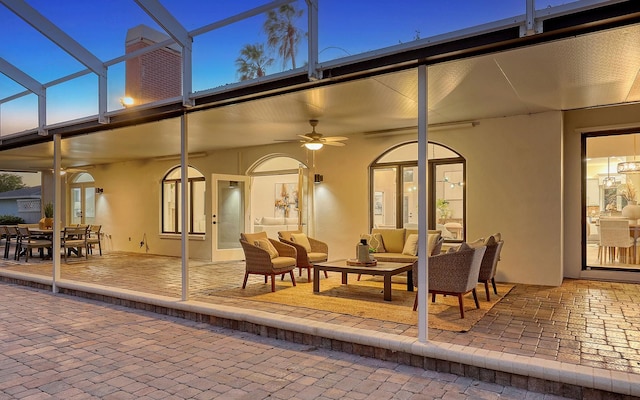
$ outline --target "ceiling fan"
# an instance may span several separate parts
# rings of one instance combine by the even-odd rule
[[[324,137],[323,134],[316,132],[315,129],[318,123],[318,120],[312,119],[309,122],[312,128],[312,132],[302,135],[297,135],[303,139],[301,141],[303,146],[310,150],[317,150],[321,149],[324,145],[337,146],[343,146],[346,144],[341,142],[349,139],[346,137],[338,136]]]

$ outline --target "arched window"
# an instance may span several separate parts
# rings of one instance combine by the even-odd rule
[[[182,220],[181,217],[181,167],[178,166],[167,173],[162,182],[162,233],[181,233]],[[199,171],[192,167],[188,167],[188,182],[187,187],[188,193],[187,197],[188,201],[189,234],[204,234],[206,230],[205,197],[205,178]]]
[[[418,225],[418,145],[416,141],[394,147],[380,156],[371,166],[370,221],[371,227],[390,228],[405,228],[416,229]],[[465,159],[458,154],[445,146],[428,142],[428,199],[429,215],[428,228],[442,230],[446,240],[453,241],[464,240],[465,208]]]

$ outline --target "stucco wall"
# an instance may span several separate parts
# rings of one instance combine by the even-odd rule
[[[471,240],[499,231],[504,235],[505,245],[497,276],[498,281],[523,282],[545,285],[559,285],[562,280],[562,182],[561,177],[562,133],[562,113],[555,112],[528,116],[483,120],[474,128],[430,133],[430,140],[453,148],[467,159],[467,239]],[[354,134],[344,147],[328,147],[314,154],[315,160],[310,159],[312,154],[293,142],[218,152],[189,161],[207,177],[207,193],[211,193],[211,173],[243,174],[258,160],[269,154],[283,154],[295,158],[311,167],[310,173],[321,173],[324,177],[323,184],[313,185],[315,196],[314,203],[315,225],[310,234],[328,242],[332,258],[352,257],[360,234],[369,231],[369,192],[368,167],[380,154],[399,143],[415,140],[415,136],[408,135],[371,138]],[[160,182],[165,173],[180,162],[148,160],[101,166],[92,170],[97,186],[105,188],[98,201],[97,213],[107,235],[109,248],[121,251],[146,252],[146,246],[140,248],[139,243],[144,238],[151,254],[180,255],[180,240],[159,236]],[[210,229],[204,241],[191,240],[190,257],[198,259],[209,259],[211,255]],[[207,213],[211,212],[211,203],[207,200]]]

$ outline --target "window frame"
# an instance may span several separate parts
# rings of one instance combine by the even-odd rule
[[[377,162],[391,152],[398,149],[403,146],[410,145],[418,142],[406,142],[393,147],[381,154],[369,167],[369,229],[371,230],[375,225],[374,207],[375,187],[374,177],[376,169],[384,169],[395,168],[396,179],[395,206],[395,222],[396,228],[402,228],[404,224],[403,218],[404,214],[403,189],[403,172],[406,167],[418,167],[418,160],[395,161],[389,162]],[[466,159],[456,151],[445,145],[430,141],[427,143],[429,144],[442,147],[456,154],[458,157],[449,157],[445,158],[429,159],[427,163],[428,188],[427,199],[429,212],[428,215],[428,229],[435,229],[437,219],[436,200],[436,188],[433,182],[436,182],[436,171],[438,166],[452,164],[462,164],[463,182],[464,182],[462,196],[462,217],[465,228],[462,233],[462,237],[455,239],[448,239],[447,242],[463,242],[466,238],[467,225],[466,206],[466,178],[467,174]]]
[[[160,223],[161,229],[161,234],[181,234],[181,225],[180,221],[181,211],[181,197],[180,192],[177,188],[181,187],[181,178],[166,178],[177,171],[180,171],[181,166],[176,166],[168,171],[163,178],[161,182],[161,219]],[[188,235],[205,235],[207,231],[197,232],[194,231],[194,214],[193,210],[194,204],[194,190],[196,186],[194,183],[201,182],[205,185],[202,195],[204,195],[203,204],[206,204],[206,179],[202,173],[192,166],[189,166],[189,176],[192,173],[199,175],[199,176],[188,177],[187,185],[188,195]],[[168,213],[166,208],[168,203],[165,194],[165,186],[172,183],[175,185],[174,196],[175,207],[176,211],[174,217],[173,226],[176,228],[173,230],[167,230],[165,217]]]

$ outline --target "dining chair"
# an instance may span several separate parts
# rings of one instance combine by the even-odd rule
[[[99,250],[99,254],[102,255],[101,244],[101,229],[102,225],[90,225],[87,234],[87,243],[88,249],[90,254],[92,254],[93,246],[97,244]]]
[[[600,245],[602,248],[600,263],[604,263],[608,260],[609,262],[613,263],[617,257],[620,262],[626,263],[629,254],[634,254],[632,249],[635,245],[633,238],[630,237],[629,219],[617,218],[611,218],[607,219],[603,218],[600,221],[599,233],[600,235]]]
[[[33,236],[28,227],[17,227],[19,234],[18,244],[16,247],[16,260],[19,260],[21,254],[24,249],[25,261],[28,262],[29,257],[32,256],[32,250],[37,249],[39,250],[41,258],[44,258],[44,250],[48,249],[50,252],[53,244],[52,240]]]
[[[82,252],[84,248],[84,252],[85,259],[88,259],[88,255],[87,234],[89,226],[80,227],[76,226],[68,226],[64,228],[61,239],[61,246],[63,250],[65,263],[68,261],[68,256],[72,251],[76,252],[79,257],[82,256]]]
[[[0,227],[0,233],[5,240],[4,255],[4,259],[8,259],[9,257],[11,244],[12,240],[15,240],[17,236],[15,231],[11,228],[9,226],[3,225],[1,226]]]

